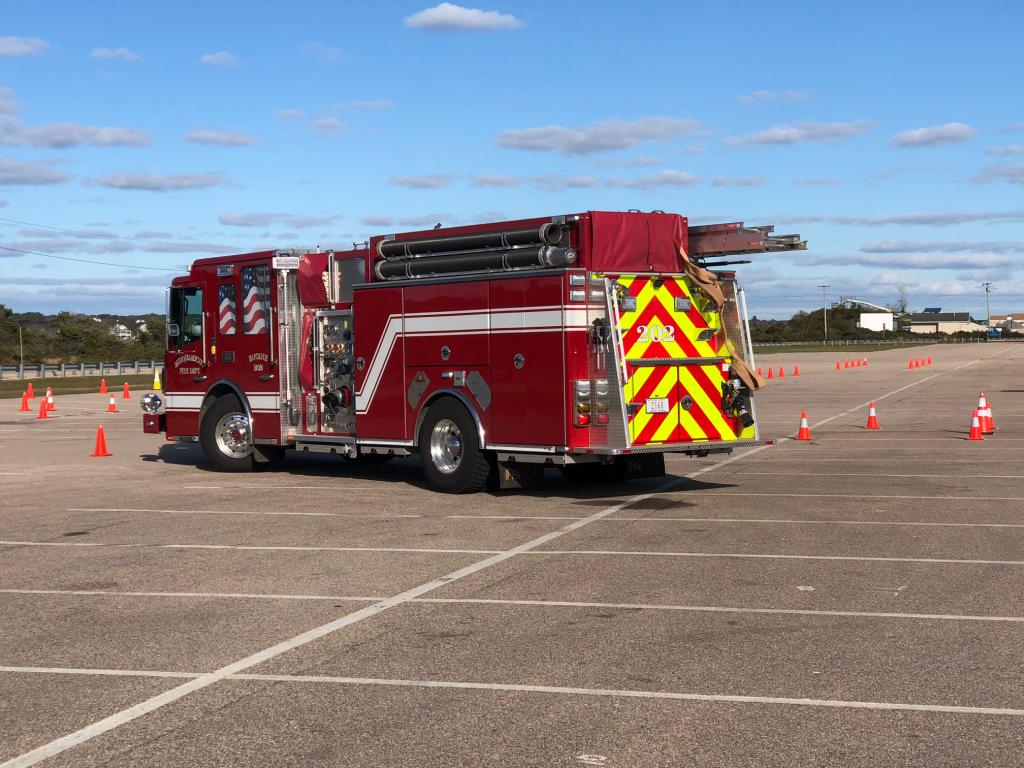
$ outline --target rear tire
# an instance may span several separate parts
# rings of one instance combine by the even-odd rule
[[[221,471],[241,472],[254,470],[252,426],[239,401],[233,396],[222,396],[214,401],[203,415],[200,427],[199,442],[210,462]]]
[[[483,489],[491,470],[491,465],[482,449],[475,422],[464,406],[452,398],[443,398],[429,407],[419,433],[419,446],[425,474],[429,484],[435,489],[450,493],[472,493]]]

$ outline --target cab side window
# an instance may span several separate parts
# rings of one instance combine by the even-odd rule
[[[201,287],[181,287],[171,289],[169,320],[169,331],[176,327],[177,335],[168,334],[168,348],[173,349],[181,349],[202,339],[203,331],[203,292]]]
[[[264,335],[268,333],[269,323],[270,297],[269,293],[270,279],[269,266],[264,265],[242,267],[241,274],[242,332],[246,335]]]

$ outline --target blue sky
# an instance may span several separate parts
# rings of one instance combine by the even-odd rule
[[[741,220],[802,233],[811,245],[807,253],[759,256],[741,270],[753,313],[778,317],[820,305],[820,289],[888,304],[904,289],[912,305],[985,313],[982,280],[994,283],[993,312],[1024,311],[1024,104],[1018,80],[1024,69],[1024,6],[1006,3],[684,3],[404,2],[32,3],[0,2],[0,247],[128,266],[90,264],[0,250],[0,301],[18,311],[161,312],[164,284],[181,266],[200,256],[275,247],[342,247],[371,235],[428,226],[602,209],[661,209],[688,215],[694,223]]]

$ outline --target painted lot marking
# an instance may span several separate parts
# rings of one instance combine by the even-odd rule
[[[238,550],[245,551],[350,552],[418,553],[439,554],[503,554],[502,550],[484,549],[456,549],[361,547],[296,546],[252,545],[235,545],[172,543],[155,544],[149,543],[74,542],[45,542],[0,540],[0,546],[80,547],[142,548],[161,549]]]
[[[472,682],[296,675],[235,673],[222,676],[226,680],[311,684],[379,686],[536,693],[575,696],[589,696],[770,705],[782,705],[848,709],[924,712],[928,713],[1023,717],[1024,709],[996,707],[922,704],[912,703],[737,695],[619,689],[610,689]],[[31,667],[0,667],[0,672],[18,672],[34,674],[93,675],[133,677],[167,677],[192,678],[183,687],[190,686],[204,679],[208,674],[178,672],[164,673],[141,670],[109,670]],[[23,762],[32,752],[2,764],[3,768],[35,764]]]
[[[26,768],[189,695],[322,637],[428,593],[441,587],[544,545],[600,519],[618,513],[629,504],[652,498],[654,494],[672,488],[685,479],[693,479],[747,457],[758,454],[771,446],[761,446],[737,454],[658,487],[654,491],[639,495],[564,526],[504,552],[489,557],[332,621],[194,679],[29,751],[2,764],[0,768]],[[899,388],[872,398],[876,403],[941,376],[980,362],[976,359],[950,369],[918,379]],[[866,402],[813,424],[816,428],[867,406]],[[757,699],[758,703],[806,703],[813,700]],[[1024,714],[1024,710],[991,710],[991,714]],[[589,689],[551,689],[552,692],[585,691]],[[703,700],[730,700],[726,697],[704,696]],[[633,692],[637,696],[656,697],[660,694]],[[835,701],[821,706],[850,706]],[[673,694],[677,697],[703,696],[698,694]],[[909,705],[890,705],[883,708],[903,708]]]
[[[947,564],[990,565],[1024,566],[1024,561],[967,559],[893,557],[871,556],[836,556],[789,554],[761,554],[690,552],[638,551],[593,550],[542,550],[525,553],[530,555],[595,556],[664,557],[744,559],[766,559],[831,561],[884,562],[897,562]]]
[[[687,491],[688,495],[697,495],[721,497],[784,497],[807,498],[836,498],[857,500],[868,499],[896,499],[919,500],[956,500],[979,501],[1024,501],[1024,497],[973,496],[927,495],[874,495],[857,493],[854,497],[850,494],[778,493]]]
[[[527,606],[561,608],[594,608],[636,611],[659,611],[697,613],[754,614],[940,621],[964,621],[1024,623],[1024,616],[999,616],[985,615],[807,609],[799,609],[630,603],[500,598],[416,598],[407,602],[411,604]],[[346,596],[283,594],[195,592],[139,592],[125,591],[38,589],[0,589],[0,594],[23,595],[92,596],[143,598],[239,599],[244,600],[375,602],[384,599],[378,596]]]
[[[139,508],[67,508],[67,512],[117,512],[150,513],[182,515],[246,515],[269,516],[300,516],[323,517],[359,517],[382,518],[420,518],[424,515],[412,514],[376,514],[342,513],[306,511],[222,510],[194,510]]]
[[[734,473],[738,475],[759,475],[770,476],[775,475],[792,476],[843,477],[876,477],[899,478],[940,478],[953,480],[958,479],[1011,479],[1022,480],[1022,474],[1004,475],[978,474],[973,475],[925,474],[906,474],[863,472],[778,472],[743,471]]]

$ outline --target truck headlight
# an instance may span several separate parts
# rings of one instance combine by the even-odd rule
[[[155,394],[151,393],[146,393],[140,400],[140,406],[147,414],[156,414],[163,405],[161,398]]]

